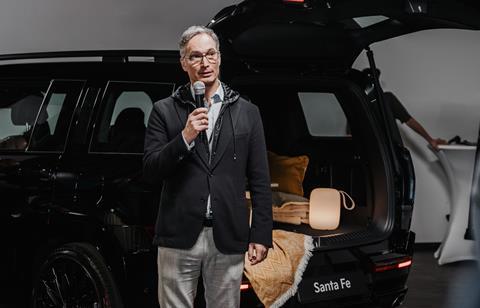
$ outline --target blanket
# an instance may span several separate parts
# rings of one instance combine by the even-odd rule
[[[303,223],[309,224],[309,202],[284,202],[280,207],[274,206],[272,208],[273,220],[279,222],[299,225]]]
[[[272,308],[279,307],[285,303],[289,298],[295,294],[304,272],[312,253],[314,247],[312,238],[303,234],[295,233],[282,230],[273,230],[273,249],[270,249],[267,258],[262,262],[252,266],[245,255],[245,267],[244,271],[260,301],[264,304],[266,308]]]

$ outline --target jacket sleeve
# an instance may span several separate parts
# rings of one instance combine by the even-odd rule
[[[171,138],[168,133],[165,112],[162,112],[161,107],[162,100],[154,105],[148,123],[145,136],[143,163],[143,175],[146,180],[153,183],[158,180],[163,180],[167,178],[172,174],[184,157],[190,153],[185,143],[181,132]]]
[[[252,201],[252,220],[250,232],[250,243],[257,243],[265,245],[267,247],[272,247],[272,199],[269,172],[265,139],[263,126],[258,107],[254,106],[254,109],[250,117],[252,125],[248,152],[247,169],[247,173]]]

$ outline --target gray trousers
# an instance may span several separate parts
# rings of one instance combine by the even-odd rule
[[[196,295],[198,279],[202,275],[205,292],[206,308],[236,308],[240,306],[240,287],[244,265],[244,254],[225,255],[218,251],[214,243],[212,229],[205,227],[201,232],[194,246],[190,249],[185,250],[162,247],[158,247],[158,300],[161,308],[184,308],[192,307]]]

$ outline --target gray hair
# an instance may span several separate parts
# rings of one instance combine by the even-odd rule
[[[219,40],[217,36],[213,30],[204,26],[203,26],[193,25],[195,26],[191,26],[185,30],[182,34],[179,42],[180,56],[183,58],[185,55],[185,48],[188,43],[191,39],[197,35],[202,34],[206,34],[210,36],[214,41],[216,45],[217,51],[219,50],[219,44],[220,46]]]

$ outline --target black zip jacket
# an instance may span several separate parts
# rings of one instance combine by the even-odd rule
[[[213,216],[213,233],[216,246],[222,253],[229,254],[244,253],[248,248],[248,243],[259,243],[272,248],[272,203],[264,131],[258,107],[238,95],[239,94],[222,83],[225,95],[221,110],[213,131],[212,150],[210,154],[206,145],[197,138],[193,149],[188,151],[181,134],[188,116],[195,108],[189,84],[182,86],[171,96],[155,103],[150,116],[146,133],[143,165],[144,177],[162,189],[155,231],[154,244],[167,247],[187,249],[194,245],[202,228],[207,205],[207,198],[210,193]],[[249,212],[246,202],[245,194],[247,179],[252,201],[251,227],[249,223]]]

